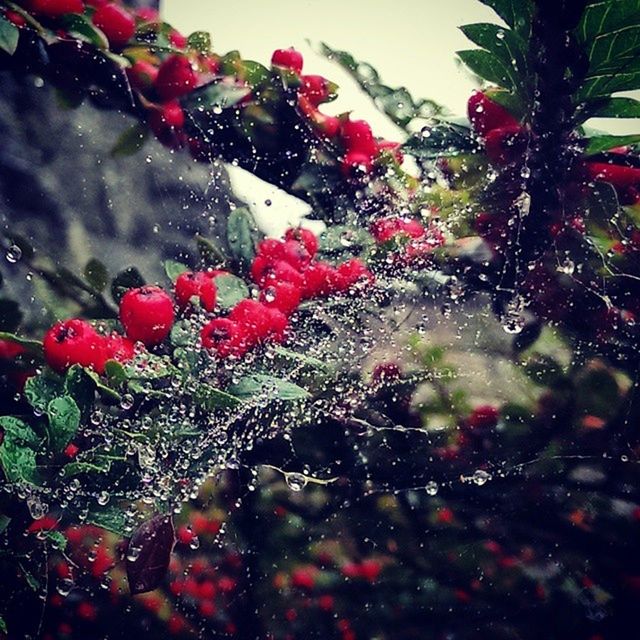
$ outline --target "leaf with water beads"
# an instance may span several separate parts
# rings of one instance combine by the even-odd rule
[[[171,552],[175,542],[174,526],[170,515],[158,515],[143,524],[135,531],[130,540],[128,547],[126,561],[127,576],[131,593],[135,595],[153,590],[161,584],[168,570]]]

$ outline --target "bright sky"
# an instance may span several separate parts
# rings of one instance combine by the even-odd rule
[[[457,115],[465,114],[467,99],[474,87],[472,80],[456,63],[455,51],[474,47],[456,27],[463,24],[498,20],[492,10],[475,0],[306,0],[163,0],[161,9],[165,19],[185,33],[203,30],[211,32],[215,51],[224,52],[237,48],[244,57],[268,64],[274,49],[294,46],[305,55],[305,72],[324,75],[340,85],[339,99],[322,109],[329,114],[352,110],[355,117],[368,119],[377,135],[400,140],[400,133],[371,103],[341,69],[313,51],[306,40],[314,44],[324,41],[332,47],[349,51],[357,59],[368,62],[377,69],[384,83],[390,86],[406,86],[414,96],[435,99]],[[241,175],[241,169],[232,178],[238,194],[250,203],[266,230],[277,232],[281,225],[272,226],[268,223],[274,211],[280,211],[293,222],[304,212],[304,206],[280,193],[276,193]],[[601,120],[593,125],[617,133],[637,133],[637,122],[621,120],[613,123]],[[266,198],[273,201],[271,208],[264,205]]]

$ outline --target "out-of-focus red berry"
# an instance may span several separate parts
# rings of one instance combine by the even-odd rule
[[[114,3],[108,3],[96,9],[92,17],[92,21],[94,25],[104,32],[107,38],[111,47],[120,49],[125,46],[134,35],[136,27],[133,15],[123,7]]]
[[[261,291],[260,300],[265,306],[277,309],[286,315],[289,315],[295,311],[299,305],[302,296],[300,287],[288,282],[274,282]]]
[[[285,240],[294,240],[303,244],[309,255],[313,258],[317,253],[319,245],[317,236],[311,231],[302,227],[294,227],[287,230],[285,234]]]
[[[69,13],[82,13],[84,10],[84,4],[82,0],[29,0],[28,6],[30,11],[37,15],[44,16],[50,18],[56,18]]]
[[[192,91],[197,85],[198,80],[196,72],[193,69],[191,63],[187,57],[176,54],[168,57],[161,65],[159,69],[155,85],[158,95],[165,101],[169,101],[180,97]]]
[[[303,63],[303,55],[292,47],[287,49],[279,49],[274,51],[272,55],[271,62],[272,65],[289,69],[298,74],[302,73]]]
[[[503,107],[491,99],[481,92],[476,92],[468,99],[467,110],[469,119],[476,133],[481,136],[485,136],[488,132],[498,128],[514,126],[519,126],[518,120],[513,116]]]

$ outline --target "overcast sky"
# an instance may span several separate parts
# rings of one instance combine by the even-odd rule
[[[161,10],[165,19],[185,33],[204,30],[211,32],[215,51],[223,53],[237,48],[244,57],[268,64],[273,50],[293,46],[303,52],[305,59],[305,72],[324,75],[341,85],[338,101],[322,107],[326,113],[336,113],[351,110],[355,116],[370,120],[376,134],[391,139],[400,139],[400,134],[387,118],[381,115],[341,69],[313,51],[306,40],[314,44],[324,41],[334,48],[349,50],[357,59],[369,62],[378,70],[384,83],[390,86],[406,86],[415,97],[433,98],[458,116],[464,114],[467,100],[475,85],[467,74],[455,62],[455,51],[474,47],[456,27],[473,22],[499,21],[493,11],[476,0],[164,0]],[[277,194],[264,195],[264,190],[255,190],[254,183],[241,180],[235,187],[252,200],[259,216],[264,212],[261,203],[267,198],[278,198]],[[593,125],[618,133],[637,133],[637,121],[600,122]],[[301,208],[284,199],[284,207],[293,207],[292,218],[298,217]]]

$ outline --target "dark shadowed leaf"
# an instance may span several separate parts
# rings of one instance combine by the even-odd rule
[[[134,533],[129,542],[126,562],[127,576],[131,593],[136,594],[148,592],[158,587],[162,582],[167,572],[171,553],[175,540],[174,529],[171,516],[165,515],[158,515],[140,526]]]
[[[252,215],[247,208],[238,208],[230,213],[227,223],[227,238],[230,250],[234,258],[247,265],[253,260],[259,233]]]
[[[622,118],[640,118],[640,101],[631,98],[619,97],[612,97],[603,100],[600,104],[591,110],[586,112],[586,117],[599,117]]]
[[[129,267],[117,275],[112,282],[111,288],[111,292],[113,299],[118,304],[128,289],[139,287],[144,285],[145,281],[139,271],[134,267]]]
[[[104,264],[95,258],[91,258],[87,263],[84,269],[84,276],[87,282],[97,291],[103,291],[109,280],[109,274]]]
[[[113,157],[126,157],[134,154],[144,146],[149,134],[149,128],[143,123],[136,123],[122,133],[112,148],[110,152]]]
[[[420,159],[429,160],[444,156],[456,156],[462,153],[477,153],[480,149],[478,143],[474,140],[470,128],[447,122],[440,122],[431,127],[425,128],[420,132],[411,136],[403,146],[403,150],[409,154]]]
[[[22,321],[22,314],[19,305],[15,300],[3,299],[0,302],[0,329],[4,332],[8,332],[15,331]]]

